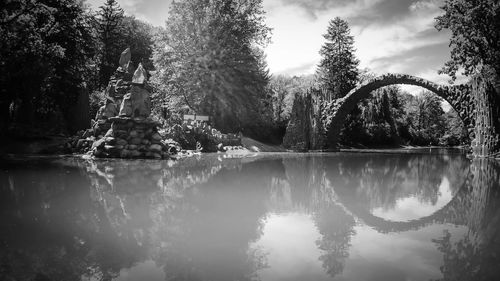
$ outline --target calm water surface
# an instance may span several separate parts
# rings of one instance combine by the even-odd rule
[[[461,153],[439,150],[407,153],[265,154],[252,157],[226,158],[221,155],[208,155],[176,161],[94,161],[75,158],[12,158],[0,160],[0,280],[205,280],[209,281],[260,280],[500,280],[500,166],[498,162],[482,160],[471,161]]]

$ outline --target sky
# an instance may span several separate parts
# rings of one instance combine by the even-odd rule
[[[272,74],[305,75],[314,73],[320,59],[319,51],[325,40],[322,35],[326,32],[328,22],[338,16],[348,21],[355,43],[356,55],[360,61],[360,68],[367,68],[375,74],[394,73],[401,73],[415,75],[439,83],[447,83],[450,77],[436,74],[437,72],[449,58],[450,52],[448,45],[451,34],[447,31],[437,31],[434,27],[434,18],[443,12],[440,8],[445,0],[263,0],[267,25],[272,28],[272,41],[265,49],[268,65]],[[127,14],[131,14],[156,26],[163,26],[168,14],[170,0],[117,0]],[[86,0],[94,9],[103,4],[104,0]],[[406,90],[416,90],[410,87]]]

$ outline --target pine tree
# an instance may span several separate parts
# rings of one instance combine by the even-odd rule
[[[124,11],[115,0],[107,0],[103,6],[100,6],[97,17],[97,30],[100,38],[101,44],[100,64],[99,79],[102,86],[106,85],[111,75],[118,66],[118,59],[121,52],[123,51],[120,47],[120,34],[121,26],[124,16]]]
[[[350,33],[350,29],[347,22],[337,17],[330,21],[327,31],[324,37],[327,41],[322,47],[320,51],[322,59],[319,65],[318,73],[320,77],[321,84],[328,94],[327,100],[334,98],[340,98],[344,96],[356,85],[358,78],[358,69],[359,61],[355,56],[354,41],[353,37]]]

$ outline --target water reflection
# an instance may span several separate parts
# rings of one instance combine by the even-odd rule
[[[0,206],[1,280],[259,280],[295,280],[340,278],[344,280],[376,279],[377,274],[388,280],[409,276],[413,279],[478,280],[497,277],[499,230],[500,222],[499,163],[484,160],[471,162],[459,154],[341,154],[325,155],[264,155],[248,158],[223,159],[216,154],[174,162],[162,161],[94,161],[71,158],[27,159],[11,159],[2,162],[0,174]],[[415,259],[420,254],[413,250],[396,259],[405,269],[395,269],[396,261],[390,262],[389,255],[398,256],[403,248],[414,249],[409,241],[418,241],[418,250],[425,249],[428,270],[418,269]],[[394,252],[370,251],[373,246],[386,245],[384,241],[390,241],[399,247]],[[372,267],[365,263],[368,256],[381,263]],[[298,252],[283,253],[290,248],[296,248]]]
[[[500,183],[500,171],[498,162],[494,162],[483,159],[475,159],[471,167],[472,173],[472,178],[466,188],[470,200],[462,200],[462,206],[466,210],[463,218],[469,227],[469,232],[463,237],[457,240],[453,241],[452,236],[449,231],[445,230],[442,237],[433,240],[437,247],[443,254],[444,264],[440,269],[444,276],[439,280],[497,280],[499,276],[499,260],[498,253],[500,253],[499,224],[500,226],[500,195],[499,191]]]

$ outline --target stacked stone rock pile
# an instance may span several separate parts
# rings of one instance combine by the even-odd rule
[[[133,119],[126,117],[113,117],[109,119],[112,123],[111,127],[103,138],[93,143],[92,152],[94,156],[99,157],[130,158],[147,158],[162,159],[167,158],[171,155],[177,153],[175,148],[162,141],[162,137],[157,130],[159,124],[153,121],[144,119]]]
[[[79,140],[74,141],[73,147],[80,153],[88,151],[95,157],[164,159],[177,152],[178,148],[170,142],[162,141],[162,137],[158,132],[158,128],[161,124],[151,119],[150,88],[147,83],[148,73],[140,63],[134,72],[131,60],[130,50],[126,49],[121,55],[119,62],[119,66],[111,78],[106,90],[106,104],[99,109],[92,128],[83,133]]]
[[[176,152],[174,148],[163,142],[161,136],[158,132],[158,128],[161,124],[155,121],[150,118],[151,108],[149,88],[147,84],[148,74],[140,63],[134,73],[130,76],[131,70],[130,52],[128,48],[122,55],[120,59],[120,65],[115,74],[111,79],[107,89],[108,100],[112,101],[103,110],[101,118],[105,120],[104,124],[111,124],[105,135],[92,144],[92,154],[97,157],[134,158],[149,158],[160,159],[167,158],[172,154]],[[120,102],[119,113],[116,104]]]

